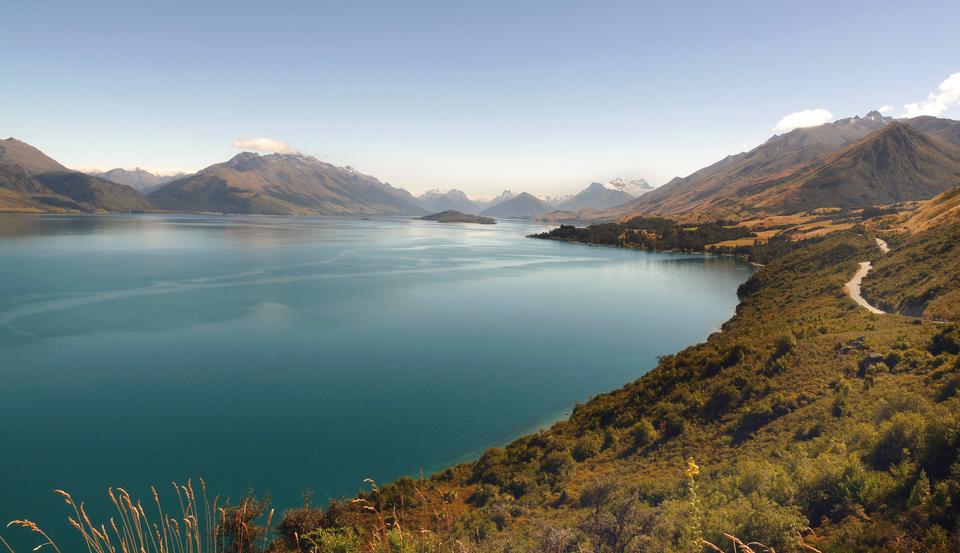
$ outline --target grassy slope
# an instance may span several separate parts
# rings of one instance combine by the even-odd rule
[[[890,254],[877,261],[873,270],[863,284],[863,294],[884,309],[941,320],[960,320],[960,224],[954,223],[945,225],[916,234],[904,234],[894,235],[889,238],[893,249]]]
[[[800,551],[798,530],[822,551],[950,550],[948,531],[956,527],[956,506],[960,499],[956,442],[960,402],[952,394],[958,382],[956,354],[930,351],[933,337],[947,327],[898,315],[876,316],[854,306],[841,289],[860,261],[881,256],[871,238],[848,231],[804,244],[758,272],[743,288],[738,314],[706,342],[665,358],[656,369],[637,381],[576,408],[568,421],[485,454],[477,463],[456,467],[425,482],[401,481],[367,497],[389,521],[396,519],[404,529],[430,529],[454,549],[453,537],[482,551],[503,550],[507,542],[514,551],[570,550],[547,546],[560,540],[589,551],[690,551],[691,530],[698,515],[706,538],[717,543],[725,531],[775,546],[778,551]],[[323,520],[300,509],[284,519],[285,534],[298,527],[300,535],[319,524],[373,528],[384,523],[353,504],[335,504]],[[695,458],[703,471],[699,478],[700,515],[693,512],[683,472],[687,457]],[[870,352],[889,360],[860,372],[857,365]],[[863,336],[864,349],[841,353],[836,348]],[[625,546],[622,536],[636,534]]]

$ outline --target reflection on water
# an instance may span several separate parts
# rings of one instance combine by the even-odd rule
[[[109,484],[143,492],[148,484],[204,476],[218,492],[237,496],[251,485],[271,493],[279,509],[296,504],[302,489],[312,488],[322,497],[354,493],[364,477],[385,480],[443,466],[552,420],[575,403],[636,378],[655,363],[655,357],[703,339],[733,313],[737,287],[752,270],[733,258],[636,252],[524,239],[540,227],[505,221],[495,226],[450,225],[400,218],[383,219],[120,215],[116,216],[0,216],[0,424],[0,444],[15,444],[0,455],[0,520],[28,516],[59,528],[63,514],[49,490],[66,487],[79,496],[97,500]]]

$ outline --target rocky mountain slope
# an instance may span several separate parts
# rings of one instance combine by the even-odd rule
[[[616,188],[610,188],[598,182],[594,182],[570,199],[556,206],[556,209],[572,211],[580,209],[593,208],[609,208],[624,204],[633,200],[635,196]]]
[[[538,198],[528,193],[523,192],[507,200],[497,203],[483,211],[480,215],[503,218],[528,219],[552,210],[551,206]]]
[[[76,212],[113,211],[117,212],[140,211],[150,209],[151,205],[144,197],[131,187],[68,169],[36,148],[18,140],[11,138],[0,142],[0,189],[6,190],[0,199],[0,211],[33,212]]]
[[[956,121],[924,117],[894,122],[874,111],[864,117],[854,117],[815,127],[797,129],[774,137],[753,150],[732,156],[683,178],[678,178],[630,203],[607,214],[611,218],[643,214],[659,214],[696,220],[740,217],[756,211],[782,212],[820,207],[857,207],[898,198],[924,199],[950,187],[959,150],[955,145],[960,125]],[[893,124],[895,132],[875,134]],[[932,181],[939,178],[947,179],[942,185],[935,185]],[[869,142],[861,142],[873,135]]]
[[[253,213],[282,215],[299,214],[357,214],[380,215],[384,214],[421,215],[427,213],[409,193],[347,167],[338,167],[302,154],[279,154],[261,155],[244,151],[226,162],[213,165],[193,175],[171,182],[147,196],[158,208],[177,211],[207,211],[231,213]]]

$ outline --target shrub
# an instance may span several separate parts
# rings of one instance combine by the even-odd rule
[[[555,476],[557,481],[566,478],[573,467],[574,463],[573,458],[569,452],[565,451],[557,451],[547,454],[541,462],[541,468],[549,474]]]
[[[945,401],[957,395],[957,392],[960,387],[960,374],[953,374],[941,387],[937,397],[938,401]]]
[[[360,533],[352,528],[334,528],[330,529],[318,529],[300,536],[300,546],[310,553],[356,553],[360,551],[361,544]]]
[[[482,542],[497,531],[497,525],[490,517],[489,509],[485,508],[471,511],[466,511],[456,522],[455,529],[460,535],[476,543]]]
[[[479,484],[468,499],[469,502],[479,507],[483,507],[499,496],[498,491],[495,487],[485,484]]]
[[[910,342],[903,336],[898,336],[893,346],[893,349],[902,351],[906,351],[912,347]]]
[[[781,357],[794,350],[798,344],[794,334],[785,334],[787,335],[782,335],[777,338],[774,343],[774,351],[772,355],[772,359],[776,359]]]
[[[923,453],[926,441],[926,422],[920,414],[913,412],[902,412],[894,415],[881,425],[879,438],[871,454],[871,461],[877,468],[886,469],[904,459],[906,451],[915,457],[919,454]]]
[[[322,509],[315,509],[307,507],[301,507],[288,510],[284,513],[281,521],[278,526],[276,531],[286,546],[292,549],[296,547],[297,536],[303,537],[320,528],[323,524],[325,520],[325,515]]]
[[[726,385],[715,390],[705,404],[701,414],[707,419],[715,419],[733,407],[740,396],[739,391],[731,385]]]
[[[686,426],[686,419],[678,413],[671,413],[664,418],[663,423],[663,438],[671,438],[682,434]]]
[[[933,337],[929,351],[935,355],[946,352],[947,353],[956,354],[960,353],[960,325],[953,324],[944,328],[943,330]]]
[[[506,451],[501,448],[491,448],[484,453],[482,457],[478,460],[474,468],[472,479],[478,482],[497,485],[502,487],[506,485],[509,480],[509,470],[507,466],[508,459]]]
[[[536,485],[533,479],[525,475],[517,475],[511,479],[508,485],[508,490],[513,497],[519,499],[534,489],[535,485]]]
[[[743,414],[733,427],[733,437],[735,442],[742,442],[751,436],[755,431],[775,418],[772,407],[767,401],[753,407]]]
[[[835,393],[835,397],[831,408],[832,414],[836,417],[841,417],[847,414],[847,398],[851,389],[849,382],[845,378],[841,376],[838,380],[834,382],[832,386]]]
[[[604,441],[596,432],[590,431],[586,431],[575,443],[572,453],[574,458],[579,462],[594,456],[600,452],[603,445]]]
[[[633,440],[636,447],[640,449],[646,447],[655,442],[659,439],[659,433],[650,421],[643,417],[632,429]]]
[[[787,361],[781,357],[777,357],[770,360],[764,367],[762,373],[763,374],[768,377],[772,377],[786,372],[789,368]]]

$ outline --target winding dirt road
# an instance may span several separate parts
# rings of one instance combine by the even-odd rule
[[[885,314],[885,312],[871,305],[862,297],[860,287],[862,280],[872,268],[871,261],[860,262],[858,269],[851,280],[844,285],[844,288],[851,299],[860,306],[875,314]],[[889,247],[886,242],[876,237],[877,245],[883,254],[889,253]]]

